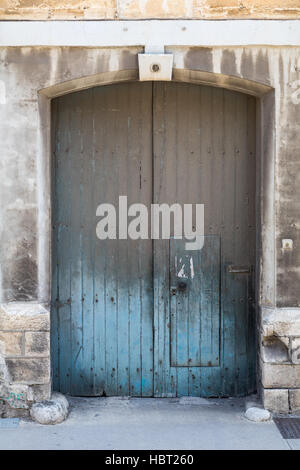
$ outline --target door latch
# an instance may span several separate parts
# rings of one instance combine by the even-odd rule
[[[179,292],[183,292],[185,291],[187,287],[187,283],[182,281],[178,283],[178,290]]]
[[[229,265],[227,271],[228,269],[228,273],[232,273],[232,274],[236,273],[245,274],[250,274],[252,269],[251,270],[251,266],[243,266]]]
[[[183,292],[182,293],[186,291],[187,287],[187,283],[183,281],[180,281],[176,287],[171,287],[171,295],[176,295],[178,291],[179,292]]]

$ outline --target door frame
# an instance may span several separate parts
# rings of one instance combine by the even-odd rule
[[[252,95],[257,98],[257,119],[256,140],[257,144],[256,155],[257,162],[256,183],[256,235],[257,239],[256,248],[256,289],[258,302],[257,319],[260,308],[266,305],[274,305],[275,293],[275,145],[276,141],[275,124],[275,95],[274,88],[266,84],[255,67],[245,68],[244,77],[235,76],[227,74],[213,72],[215,64],[203,64],[203,58],[208,53],[204,48],[190,47],[181,47],[177,50],[170,48],[174,55],[173,81],[184,82],[219,87]],[[85,76],[84,70],[80,70],[79,76],[70,80],[57,82],[38,90],[39,122],[39,153],[37,158],[39,211],[38,215],[39,235],[38,250],[39,302],[49,306],[51,298],[51,222],[52,218],[51,209],[51,127],[50,102],[53,98],[92,87],[104,85],[138,80],[137,51],[137,46],[131,50],[121,50],[122,58],[118,70],[110,70],[116,56],[116,48],[105,49],[106,62],[103,66],[106,70],[96,74]],[[260,372],[258,366],[258,385],[260,382]],[[89,57],[89,49],[86,49],[86,57]],[[216,67],[221,69],[221,63]],[[182,65],[177,68],[176,63]]]

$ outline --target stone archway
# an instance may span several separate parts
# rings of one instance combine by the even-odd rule
[[[4,255],[3,280],[8,286],[9,297],[3,297],[9,303],[3,306],[5,313],[3,319],[11,326],[10,331],[16,329],[16,324],[8,323],[12,318],[19,317],[21,311],[26,312],[26,320],[30,316],[37,332],[48,334],[51,275],[51,212],[50,208],[51,192],[50,165],[51,134],[50,117],[50,103],[52,98],[78,90],[106,83],[113,83],[138,79],[137,54],[143,51],[142,47],[111,48],[79,48],[75,47],[25,48],[12,48],[7,51],[7,61],[14,64],[16,77],[22,77],[22,92],[25,100],[30,96],[35,107],[32,117],[36,120],[37,124],[34,129],[34,137],[31,141],[34,150],[24,148],[24,158],[35,156],[34,164],[36,169],[36,205],[14,209],[30,211],[32,232],[36,226],[36,232],[28,234],[30,241],[36,251],[37,278],[33,280],[35,289],[27,303],[27,298],[18,296],[9,282],[10,273],[18,269],[19,258],[9,264]],[[275,144],[276,137],[275,124],[279,118],[275,111],[275,92],[279,93],[276,80],[276,72],[270,65],[272,61],[276,63],[277,51],[258,47],[241,49],[232,47],[229,52],[227,48],[174,47],[166,48],[174,54],[173,80],[211,85],[248,93],[258,98],[257,140],[258,170],[257,182],[260,189],[258,204],[260,211],[258,223],[259,230],[257,263],[260,271],[257,281],[260,293],[260,308],[263,317],[267,311],[276,313],[275,285],[277,281],[275,267],[276,259],[275,240],[275,153],[279,151]],[[20,357],[13,361],[6,359],[16,371],[28,368],[29,391],[32,397],[31,384],[39,384],[34,400],[49,396],[51,389],[50,381],[49,348],[41,359],[35,358],[33,363],[29,357]],[[22,217],[18,216],[15,232],[22,227]],[[272,379],[269,375],[265,387],[273,389]],[[16,373],[11,380],[18,384],[21,377]],[[24,316],[23,329],[28,328]],[[274,323],[270,316],[270,326]],[[294,331],[291,325],[289,332]],[[4,241],[4,247],[9,243]],[[233,63],[239,64],[236,68]]]
[[[274,159],[272,144],[274,138],[272,121],[270,121],[270,113],[274,107],[274,96],[272,92],[272,88],[263,81],[256,81],[252,79],[223,74],[205,70],[196,70],[202,66],[198,64],[196,55],[195,62],[189,58],[189,68],[176,68],[176,62],[173,71],[173,81],[208,85],[237,91],[256,96],[258,100],[257,136],[258,140],[257,150],[258,166],[258,188],[259,200],[266,200],[262,205],[264,214],[258,213],[257,225],[258,229],[258,252],[257,264],[258,268],[257,281],[257,289],[267,298],[271,298],[274,292],[274,286],[272,287],[274,268],[273,259],[268,254],[273,250],[274,242],[274,207],[271,202],[273,197],[270,191],[272,187],[272,159]],[[42,120],[41,147],[45,158],[41,165],[46,183],[43,188],[49,186],[49,171],[47,167],[49,159],[50,109],[49,104],[51,99],[66,94],[96,86],[138,80],[138,73],[136,55],[127,51],[122,53],[123,59],[126,58],[128,68],[111,71],[111,61],[109,51],[105,51],[107,71],[90,75],[78,76],[70,80],[62,81],[40,89],[39,93],[40,111]],[[49,231],[45,231],[40,238],[40,247],[47,252],[43,259],[47,261],[41,267],[40,274],[42,298],[49,299],[50,273],[50,256],[51,250],[50,246]],[[44,219],[50,221],[50,210],[49,203],[50,185],[49,190],[43,193],[44,204],[40,204],[41,209],[44,205]],[[262,218],[270,220],[268,224],[264,224],[263,230],[260,222]],[[188,53],[188,51],[180,51],[179,55]],[[269,127],[264,126],[267,118]],[[262,173],[264,179],[260,178]]]

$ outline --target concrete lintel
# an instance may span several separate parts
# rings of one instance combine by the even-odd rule
[[[300,46],[300,20],[150,20],[105,21],[78,21],[1,21],[0,34],[0,47],[9,46],[70,46],[93,47],[111,47],[153,44],[155,38],[159,38],[159,44],[185,46],[238,46],[259,45],[282,46]]]

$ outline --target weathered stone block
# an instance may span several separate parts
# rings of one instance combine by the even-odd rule
[[[193,16],[195,10],[190,8],[186,8],[185,2],[181,1],[176,1],[168,2],[167,9],[165,2],[162,0],[150,1],[143,5],[138,0],[124,1],[122,0],[119,5],[119,12],[120,18],[135,18],[133,19],[142,18],[180,18],[189,17]]]
[[[7,0],[0,2],[0,17],[1,19],[5,18],[10,20],[14,19],[18,19],[22,20],[26,19],[43,20],[55,19],[59,20],[64,19],[73,19],[77,20],[88,19],[114,19],[116,16],[116,0],[83,0],[74,0],[60,1],[46,0],[42,2],[37,2],[33,0],[20,0],[17,5],[14,0]]]
[[[294,412],[300,412],[300,389],[292,389],[294,390],[289,390],[289,395],[291,411]]]
[[[261,355],[264,362],[273,363],[277,364],[280,363],[287,363],[290,361],[289,354],[289,338],[283,337],[270,336],[270,337],[263,338],[261,350]]]
[[[273,412],[284,413],[289,413],[289,397],[287,389],[263,389],[263,398],[264,408],[268,410]]]
[[[0,399],[4,401],[6,405],[12,408],[17,409],[28,409],[28,396],[29,386],[24,384],[13,384],[5,383],[0,389]]]
[[[1,388],[2,388],[7,384],[10,382],[10,378],[9,373],[7,368],[6,359],[0,352],[0,395],[1,393]]]
[[[34,384],[39,384],[48,383],[50,380],[50,362],[48,358],[30,359],[32,358],[19,358],[17,359],[7,358],[6,362],[9,373],[13,382],[21,383]]]
[[[246,418],[251,421],[258,422],[262,422],[270,420],[271,416],[269,411],[265,409],[257,407],[250,407],[246,410],[245,414]]]
[[[1,331],[0,334],[0,351],[3,356],[17,356],[22,355],[22,333],[20,332],[5,332]]]
[[[129,19],[138,18],[202,18],[211,19],[222,18],[226,19],[231,18],[285,18],[288,14],[292,17],[297,17],[299,7],[296,0],[284,4],[272,0],[270,9],[270,1],[259,0],[259,1],[246,0],[242,2],[235,0],[192,0],[188,2],[181,0],[167,2],[163,0],[150,1],[142,2],[138,0],[121,0],[118,2],[117,13],[120,18],[125,18]]]
[[[50,331],[50,316],[49,311],[39,304],[23,303],[12,303],[0,305],[0,330],[27,330]]]
[[[31,385],[16,383],[8,383],[0,385],[0,403],[1,401],[5,404],[6,408],[9,407],[13,409],[28,409],[31,403],[49,399],[51,395],[51,382],[39,385]]]
[[[41,385],[31,385],[28,392],[27,397],[28,401],[35,402],[37,402],[45,400],[49,400],[51,396],[51,384],[49,381],[49,383]]]
[[[262,365],[262,383],[265,388],[295,388],[300,387],[300,366],[296,365],[284,364],[278,364],[280,365],[264,363]]]
[[[291,359],[294,364],[300,364],[300,338],[292,338],[291,341]]]
[[[262,332],[263,336],[300,336],[300,309],[297,308],[293,309],[274,309],[262,308]]]
[[[5,379],[5,376],[7,372],[6,364],[0,363],[0,383],[3,383]],[[1,393],[1,387],[0,389],[0,395]]]
[[[50,352],[50,336],[49,332],[25,332],[25,356],[49,356]]]
[[[27,408],[11,408],[7,403],[6,405],[5,403],[4,408],[2,415],[2,418],[25,418],[29,417],[29,409]]]
[[[33,405],[30,411],[30,414],[33,419],[41,424],[50,424],[52,425],[60,423],[65,420],[68,415],[69,404],[65,396],[59,393],[54,392],[50,400],[42,401]]]
[[[161,0],[118,0],[101,0],[81,0],[63,1],[47,0],[38,2],[33,0],[1,0],[0,5],[0,19],[5,20],[62,20],[105,19],[170,18],[194,18],[217,19],[240,18],[299,18],[299,0],[286,0],[285,2],[273,0],[243,0],[243,2],[236,0]]]

